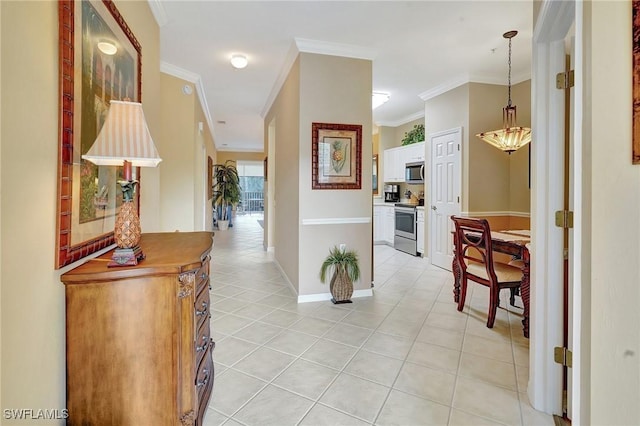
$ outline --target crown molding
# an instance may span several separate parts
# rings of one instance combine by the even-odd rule
[[[499,78],[494,75],[483,75],[477,74],[475,75],[460,76],[447,81],[426,91],[419,94],[418,96],[424,101],[426,101],[468,83],[475,83],[501,85],[506,86],[508,82],[503,78]],[[512,77],[512,86],[531,79],[531,72],[529,71],[517,75]]]
[[[209,130],[213,139],[216,150],[220,150],[217,144],[217,140],[210,111],[208,105],[205,94],[204,86],[200,75],[176,66],[167,62],[161,61],[160,66],[160,71],[164,73],[190,82],[194,84],[203,113],[205,116]]]
[[[422,110],[394,121],[377,121],[374,123],[378,126],[397,127],[410,122],[416,120],[425,116],[424,110]]]
[[[255,148],[251,147],[245,148],[236,148],[227,146],[219,149],[217,148],[218,153],[219,152],[251,152],[264,153],[264,148]]]
[[[266,101],[261,113],[261,117],[264,119],[269,111],[275,100],[287,77],[297,58],[299,52],[294,42],[290,48],[286,55],[284,63],[278,76]]]
[[[165,9],[163,5],[161,0],[148,0],[148,3],[154,17],[159,27],[161,27],[168,23],[168,17]]]
[[[377,56],[377,52],[375,49],[358,46],[332,42],[299,38],[295,37],[294,40],[299,52],[329,55],[352,58],[370,60],[372,61]]]

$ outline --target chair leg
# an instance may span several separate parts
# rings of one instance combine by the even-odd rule
[[[515,297],[517,288],[516,287],[512,287],[511,289],[510,287],[510,305],[515,307]]]
[[[493,328],[496,316],[498,306],[499,298],[499,290],[496,288],[490,288],[490,301],[488,314],[487,327],[489,328]]]
[[[457,310],[461,312],[463,311],[466,297],[467,287],[467,279],[465,275],[463,274],[460,281],[461,281],[460,286],[460,294],[458,302]]]

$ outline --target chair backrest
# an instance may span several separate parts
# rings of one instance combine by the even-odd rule
[[[481,263],[485,265],[487,276],[492,277],[493,281],[498,281],[493,267],[493,257],[492,242],[489,222],[485,219],[451,216],[455,226],[454,240],[456,257],[462,270],[466,271],[469,262]]]

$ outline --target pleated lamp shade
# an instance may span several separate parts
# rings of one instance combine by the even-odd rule
[[[107,118],[93,145],[86,154],[82,155],[83,158],[97,165],[112,166],[122,166],[125,160],[131,163],[132,167],[155,167],[162,161],[151,137],[144,115],[141,103],[111,100]]]

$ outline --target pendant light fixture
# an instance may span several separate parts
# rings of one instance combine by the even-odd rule
[[[531,129],[526,127],[520,127],[516,125],[516,106],[512,105],[511,94],[511,52],[512,38],[517,35],[517,31],[513,30],[503,34],[503,37],[509,40],[508,73],[508,101],[507,105],[503,110],[503,129],[480,133],[476,135],[480,139],[509,154],[528,144],[531,140]]]

